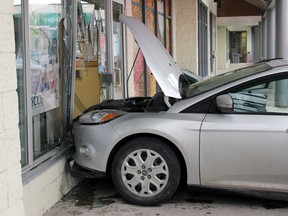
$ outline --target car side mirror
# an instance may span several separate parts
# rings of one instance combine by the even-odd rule
[[[216,101],[217,107],[221,112],[225,113],[229,113],[233,112],[233,101],[232,97],[228,94],[224,94],[224,95],[217,96]]]

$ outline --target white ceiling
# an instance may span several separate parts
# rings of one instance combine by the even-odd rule
[[[217,26],[227,26],[225,27],[234,26],[257,26],[261,20],[261,16],[244,16],[242,17],[217,17]]]

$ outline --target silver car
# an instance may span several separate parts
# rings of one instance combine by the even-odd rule
[[[115,101],[111,100],[93,107],[81,116],[74,122],[73,129],[76,152],[73,157],[75,164],[99,176],[103,174],[111,176],[118,192],[127,200],[132,203],[142,205],[154,205],[165,201],[171,197],[179,185],[180,180],[184,178],[188,185],[218,188],[281,192],[288,192],[288,60],[274,60],[258,63],[251,66],[208,78],[191,85],[187,81],[174,61],[158,41],[141,22],[121,14],[120,19],[131,31],[142,50],[146,60],[163,92],[157,94],[151,98],[133,98]]]

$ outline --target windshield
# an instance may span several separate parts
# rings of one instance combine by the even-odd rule
[[[252,66],[247,67],[235,70],[215,76],[205,79],[195,84],[189,86],[185,93],[186,98],[189,98],[217,88],[223,85],[255,74],[271,69],[271,66],[270,66],[265,63],[259,63],[261,64],[256,64]]]

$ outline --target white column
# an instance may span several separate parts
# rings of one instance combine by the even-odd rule
[[[275,58],[275,28],[276,30],[275,24],[276,26],[275,17],[275,8],[270,8],[272,9],[268,9],[267,14],[267,57],[268,59]]]
[[[276,12],[275,10],[276,16],[276,57],[288,59],[288,46],[287,42],[288,24],[287,19],[288,21],[288,1],[286,0],[277,0],[275,4]],[[279,107],[288,107],[288,99],[287,101],[288,93],[288,84],[287,80],[283,80],[285,81],[280,81],[276,83],[276,102],[278,103],[274,104]],[[283,92],[287,92],[284,95]]]
[[[288,56],[288,46],[287,41],[288,25],[288,21],[287,23],[288,17],[288,12],[287,14],[288,8],[288,1],[286,0],[277,0],[275,4],[276,12],[275,10],[276,16],[276,51],[276,57],[286,58],[287,60]]]

